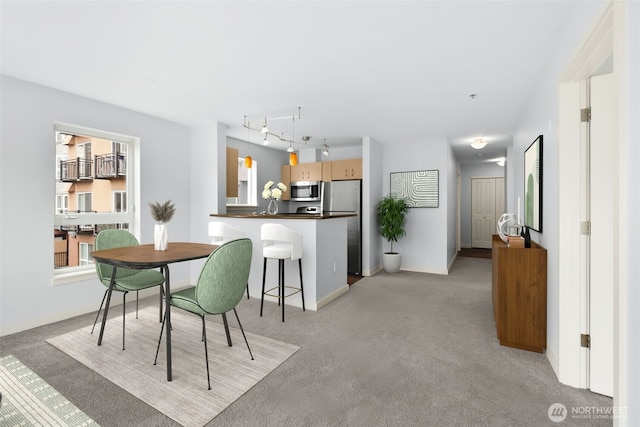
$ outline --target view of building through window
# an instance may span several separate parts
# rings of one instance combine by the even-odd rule
[[[56,150],[56,185],[54,223],[54,268],[58,271],[93,265],[92,254],[96,234],[107,228],[129,228],[130,216],[128,205],[128,177],[131,167],[128,161],[129,143],[92,135],[76,133],[58,129],[55,134]]]

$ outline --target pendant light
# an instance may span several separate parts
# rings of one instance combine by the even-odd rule
[[[292,116],[292,136],[289,148],[287,150],[289,153],[289,162],[290,166],[296,166],[298,163],[298,158],[292,146],[294,140],[295,142],[295,116]]]
[[[292,166],[296,166],[298,163],[298,158],[296,153],[294,152],[290,152],[289,157],[289,165]]]
[[[249,122],[247,133],[248,134],[247,141],[247,154],[244,160],[245,167],[250,170],[252,166],[252,159],[250,155],[249,156],[250,144],[250,133],[249,126],[250,128],[250,124]],[[245,117],[245,122],[246,120],[246,115]],[[265,120],[265,125],[266,123],[266,118]]]

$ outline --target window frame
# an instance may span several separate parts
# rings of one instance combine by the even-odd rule
[[[121,191],[126,192],[127,208],[126,212],[95,213],[91,212],[59,212],[54,205],[54,227],[67,226],[80,226],[88,224],[128,224],[128,229],[139,239],[140,216],[136,208],[139,202],[140,177],[139,170],[140,139],[136,137],[62,122],[54,122],[54,143],[59,143],[56,136],[60,133],[75,135],[83,135],[110,140],[115,143],[122,143],[127,145],[127,164],[126,189]],[[72,283],[97,277],[93,264],[55,269],[52,262],[52,285],[55,286],[68,283]],[[54,194],[56,198],[61,195],[56,193],[54,184]]]

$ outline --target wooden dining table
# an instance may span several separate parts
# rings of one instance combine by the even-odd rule
[[[166,341],[167,381],[172,381],[170,309],[170,279],[169,264],[186,261],[206,258],[219,246],[207,244],[184,242],[169,242],[165,251],[155,250],[153,244],[148,244],[95,251],[90,254],[96,262],[109,265],[114,267],[112,273],[107,295],[107,299],[98,340],[98,346],[101,345],[107,317],[111,296],[114,285],[117,268],[138,269],[148,269],[161,268],[165,277],[165,320],[167,327],[165,327]]]

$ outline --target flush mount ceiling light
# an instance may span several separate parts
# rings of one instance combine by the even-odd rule
[[[487,142],[483,139],[481,138],[477,138],[470,144],[472,148],[476,149],[477,150],[484,148],[487,144]]]

